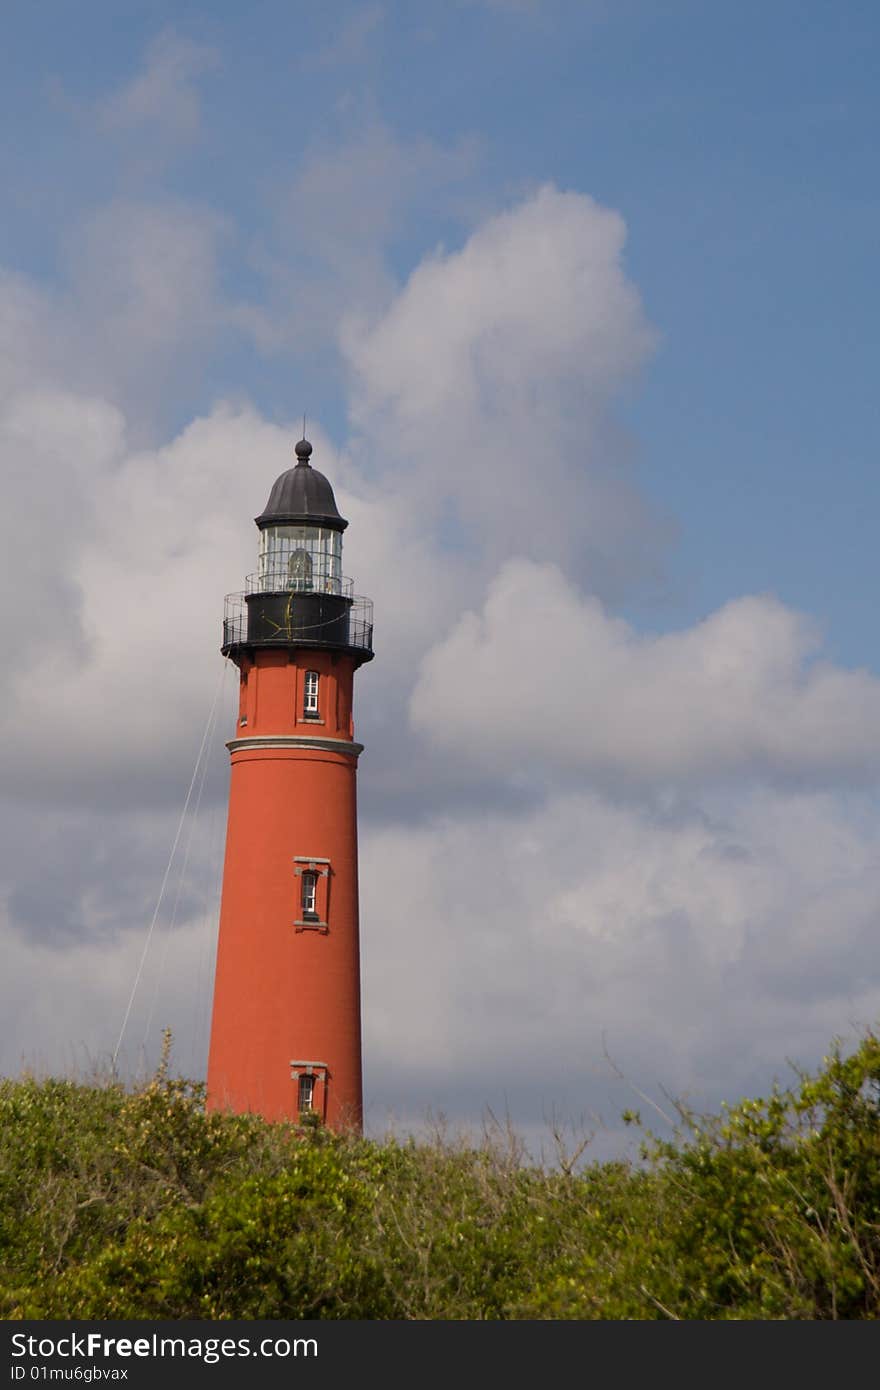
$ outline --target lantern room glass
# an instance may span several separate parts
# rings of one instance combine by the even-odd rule
[[[258,574],[261,586],[266,591],[292,590],[298,592],[315,592],[337,594],[342,591],[342,537],[340,532],[330,528],[299,525],[277,525],[261,529]]]

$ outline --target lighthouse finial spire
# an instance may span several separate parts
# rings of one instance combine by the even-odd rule
[[[312,445],[306,438],[306,415],[304,412],[303,417],[303,434],[301,440],[295,445],[295,452],[297,459],[297,466],[310,466],[309,461],[312,451]]]

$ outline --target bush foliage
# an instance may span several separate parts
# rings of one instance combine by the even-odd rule
[[[880,1038],[869,1033],[848,1057],[836,1048],[817,1074],[798,1076],[795,1085],[704,1118],[683,1110],[673,1142],[645,1136],[641,1161],[536,1167],[523,1161],[515,1143],[375,1142],[339,1137],[314,1126],[272,1125],[252,1116],[206,1115],[202,1087],[168,1075],[166,1064],[140,1089],[29,1079],[0,1082],[0,1318],[711,1319],[860,1319],[880,1316]]]

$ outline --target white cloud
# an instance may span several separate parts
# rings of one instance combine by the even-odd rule
[[[65,233],[65,283],[51,293],[24,276],[0,271],[0,401],[11,392],[32,393],[52,389],[67,396],[79,395],[110,402],[125,410],[129,424],[155,429],[155,422],[196,391],[207,358],[224,338],[248,326],[241,307],[225,302],[219,288],[219,256],[227,226],[219,216],[190,204],[159,200],[147,202],[119,199],[73,222]]]
[[[349,351],[362,379],[357,418],[366,419],[378,410],[389,410],[402,428],[417,429],[426,418],[447,419],[452,429],[459,409],[468,414],[481,393],[498,400],[525,394],[525,411],[533,405],[544,415],[543,392],[585,391],[602,402],[644,360],[654,336],[645,323],[637,293],[621,271],[620,260],[625,234],[623,219],[584,196],[545,187],[526,203],[490,219],[474,233],[460,253],[430,257],[419,266],[386,318],[372,329],[350,325]]]
[[[128,452],[120,448],[121,423],[110,407],[74,399],[63,418],[52,400],[31,411],[32,434],[23,441],[33,461],[41,428],[64,444],[49,457],[31,493],[31,531],[21,539],[24,557],[35,533],[45,538],[45,547],[34,550],[36,579],[67,585],[69,601],[43,607],[44,619],[25,624],[28,656],[8,672],[2,722],[9,740],[7,782],[43,796],[96,795],[102,786],[140,775],[142,792],[162,765],[167,776],[181,760],[190,765],[222,665],[219,654],[224,593],[241,587],[245,574],[256,567],[256,529],[251,524],[275,476],[290,464],[290,435],[247,412],[218,407],[210,418],[194,422],[164,449]],[[83,650],[77,663],[53,637],[66,629],[79,631]],[[85,450],[90,422],[95,443],[91,457]]]
[[[76,570],[76,556],[94,535],[92,489],[106,480],[122,453],[124,424],[119,412],[105,402],[49,388],[11,393],[0,407],[0,459],[6,504],[0,513],[0,538],[8,599],[0,619],[4,645],[18,654],[15,663],[8,663],[2,679],[8,693],[9,683],[28,669],[34,651],[53,651],[56,660],[77,670],[87,651],[82,607],[83,597]]]
[[[98,109],[99,125],[108,132],[127,132],[144,127],[175,142],[187,141],[198,135],[201,119],[200,99],[195,79],[218,66],[218,55],[214,49],[197,43],[171,30],[164,30],[148,47],[143,68],[136,77],[102,102]]]
[[[69,247],[70,291],[65,309],[84,337],[80,350],[90,370],[89,383],[141,414],[172,392],[182,393],[183,383],[198,381],[198,353],[207,350],[233,321],[233,307],[223,304],[218,285],[218,255],[226,225],[216,214],[186,203],[118,200],[104,206],[80,223],[71,235]],[[82,362],[73,367],[75,375],[84,371]]]
[[[68,343],[58,341],[60,335],[56,309],[49,295],[22,275],[17,275],[6,269],[0,269],[0,400],[10,392],[46,385],[47,380],[60,378],[69,362]]]
[[[635,290],[620,265],[625,230],[622,218],[581,195],[546,187],[522,204],[483,223],[458,253],[438,252],[421,263],[383,317],[373,324],[351,319],[342,340],[353,371],[353,420],[381,460],[390,484],[409,498],[422,527],[454,523],[473,551],[494,565],[511,552],[584,564],[600,584],[635,572],[645,551],[656,552],[661,530],[630,484],[607,422],[610,404],[650,351],[654,340]]]
[[[864,671],[845,671],[817,658],[819,639],[810,621],[768,596],[735,599],[688,631],[645,637],[606,613],[596,598],[579,596],[556,567],[518,560],[507,563],[490,586],[482,613],[466,612],[446,638],[425,657],[410,705],[415,726],[445,755],[476,763],[501,777],[574,775],[616,785],[658,782],[703,782],[726,777],[818,782],[877,779],[880,761],[880,680]]]
[[[418,1077],[415,1092],[427,1098],[459,1091],[459,1105],[473,1116],[506,1096],[516,1113],[536,1121],[552,1098],[568,1097],[569,1116],[606,1105],[604,1048],[635,1083],[659,1098],[658,1086],[712,1105],[783,1072],[786,1057],[809,1065],[826,1047],[831,1036],[874,1021],[880,1008],[880,955],[873,926],[880,903],[880,827],[873,812],[866,824],[831,797],[752,793],[704,808],[683,805],[659,815],[635,807],[614,807],[590,792],[562,796],[521,816],[459,814],[418,828],[369,829],[362,840],[366,1047],[376,1106]]]

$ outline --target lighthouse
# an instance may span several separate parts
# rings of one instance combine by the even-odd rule
[[[363,746],[354,740],[353,682],[356,669],[372,657],[372,606],[342,573],[342,538],[348,522],[339,514],[330,481],[311,465],[312,445],[304,438],[295,445],[296,463],[275,481],[264,511],[255,519],[259,534],[258,570],[246,579],[244,592],[226,596],[222,651],[239,669],[239,709],[234,736],[229,742],[231,777],[207,1081],[207,1108],[288,1120],[314,1114],[334,1130],[360,1131],[362,1120],[362,1083],[356,792],[356,767]]]

